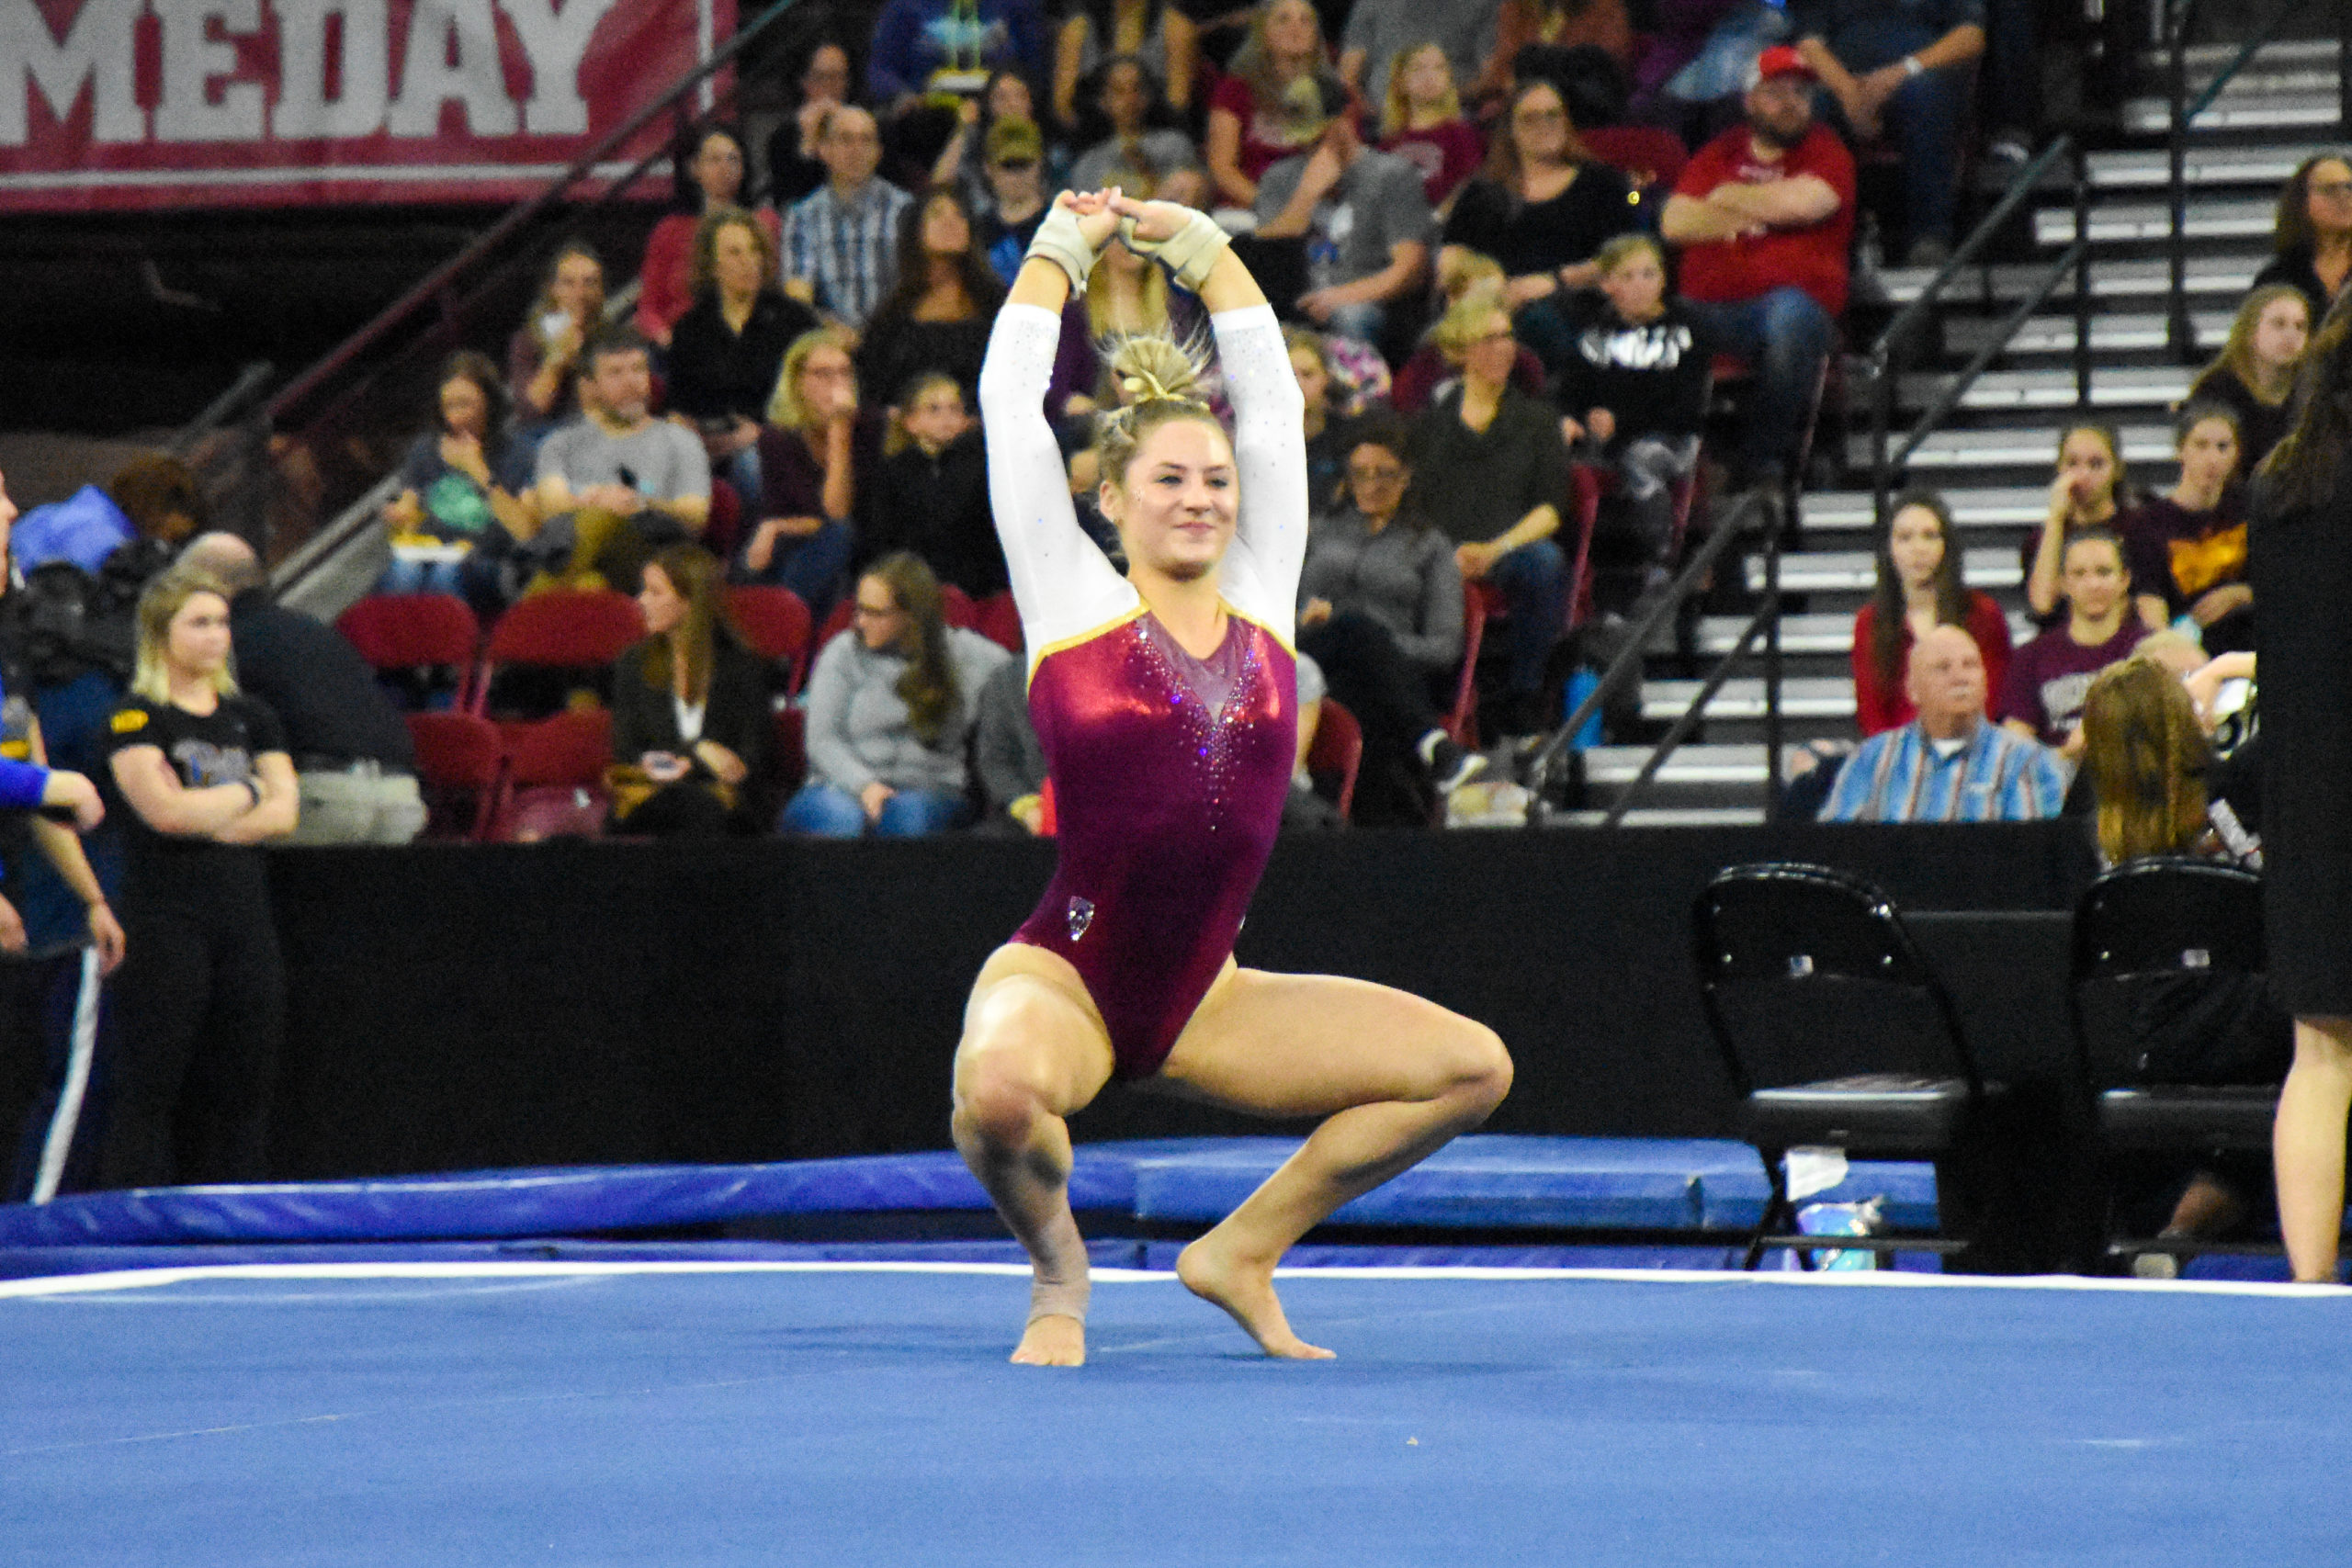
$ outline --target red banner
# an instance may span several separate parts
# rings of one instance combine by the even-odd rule
[[[734,28],[735,0],[0,0],[0,211],[517,199],[541,187],[671,85]],[[667,135],[666,115],[598,169],[616,177]]]

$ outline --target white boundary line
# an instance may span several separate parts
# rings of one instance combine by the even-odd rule
[[[166,1267],[0,1281],[0,1301],[161,1287],[205,1280],[468,1279],[720,1274],[894,1273],[1027,1277],[1027,1265],[971,1262],[735,1260],[687,1261],[418,1261],[404,1262],[335,1262]],[[1281,1278],[1376,1280],[1598,1281],[1621,1283],[2172,1293],[2298,1299],[2352,1303],[2352,1292],[2335,1286],[2261,1281],[2146,1280],[2072,1276],[1951,1276],[1888,1270],[1740,1272],[1729,1270],[1377,1266],[1374,1267],[1278,1269]],[[1171,1283],[1172,1272],[1096,1268],[1091,1278],[1103,1284]]]

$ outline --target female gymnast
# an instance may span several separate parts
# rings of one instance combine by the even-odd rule
[[[1088,1257],[1067,1198],[1072,1150],[1065,1121],[1114,1077],[1258,1114],[1328,1117],[1294,1156],[1226,1220],[1182,1251],[1177,1273],[1192,1292],[1227,1310],[1270,1356],[1326,1358],[1290,1328],[1271,1282],[1276,1260],[1310,1226],[1482,1122],[1509,1090],[1512,1065],[1492,1031],[1410,995],[1351,978],[1276,975],[1236,967],[1231,946],[1270,852],[1295,751],[1295,597],[1308,528],[1301,401],[1274,312],[1213,220],[1182,206],[1132,200],[1115,191],[1058,197],[994,326],[980,385],[992,499],[1031,660],[1030,708],[1057,783],[1060,861],[1041,904],[976,979],[955,1067],[953,1129],[957,1146],[1034,1261],[1031,1313],[1012,1361],[1059,1366],[1083,1363]],[[1165,265],[1208,306],[1236,418],[1231,442],[1204,404],[1186,395],[1199,367],[1167,339],[1128,339],[1112,361],[1130,397],[1101,434],[1102,511],[1117,527],[1131,566],[1123,579],[1078,526],[1044,402],[1067,299],[1114,235]]]

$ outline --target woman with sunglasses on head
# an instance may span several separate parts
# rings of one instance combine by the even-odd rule
[[[1039,908],[977,978],[955,1067],[953,1128],[957,1146],[1034,1261],[1031,1310],[1015,1361],[1071,1366],[1084,1359],[1088,1255],[1069,1204],[1069,1117],[1115,1077],[1254,1113],[1329,1118],[1262,1187],[1179,1258],[1187,1288],[1227,1311],[1270,1356],[1322,1358],[1289,1327],[1272,1273],[1287,1247],[1326,1216],[1482,1122],[1509,1089],[1510,1062],[1493,1032],[1407,994],[1348,978],[1276,976],[1235,966],[1231,946],[1272,847],[1294,767],[1299,716],[1292,615],[1308,525],[1299,393],[1273,311],[1213,220],[1173,203],[1137,203],[1115,192],[1060,197],[998,320],[981,387],[993,500],[1032,662],[1030,705],[1056,784],[1060,862]],[[1231,438],[1193,391],[1198,363],[1169,339],[1141,336],[1116,344],[1112,365],[1133,400],[1101,422],[1100,498],[1131,563],[1123,577],[1079,527],[1043,400],[1060,336],[1060,309],[1114,238],[1154,255],[1207,304],[1237,418]]]

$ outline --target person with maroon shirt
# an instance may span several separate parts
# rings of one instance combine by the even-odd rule
[[[1878,581],[1872,598],[1856,616],[1851,656],[1859,728],[1865,738],[1907,724],[1917,716],[1905,678],[1910,654],[1917,640],[1940,624],[1963,627],[1978,646],[1988,691],[1999,692],[2011,654],[2009,628],[1999,605],[1986,594],[1966,588],[1948,504],[1933,491],[1913,490],[1896,498],[1877,549]]]
[[[2109,529],[2093,528],[2075,533],[2066,543],[2062,581],[2071,609],[2066,625],[2042,632],[2017,650],[1998,692],[1993,716],[2012,731],[2054,748],[2071,759],[2082,751],[2080,716],[2092,682],[2100,671],[2129,655],[2146,633],[2133,612],[2123,540]]]
[[[1793,47],[1775,46],[1759,54],[1745,97],[1746,119],[1701,149],[1686,167],[1662,215],[1662,236],[1681,249],[1680,288],[1709,338],[1755,367],[1758,382],[1733,474],[1736,485],[1780,481],[1786,478],[1847,299],[1849,250],[1854,224],[1855,178],[1853,159],[1834,133],[1813,118],[1814,72]]]
[[[2247,583],[2247,520],[2230,483],[2237,464],[2240,442],[2236,415],[2225,404],[2192,401],[2175,422],[2182,475],[2169,492],[2151,497],[2120,521],[2133,577],[2148,592],[2162,594],[2167,613],[2176,620],[2193,620],[2210,654],[2252,648],[2254,592]]]

